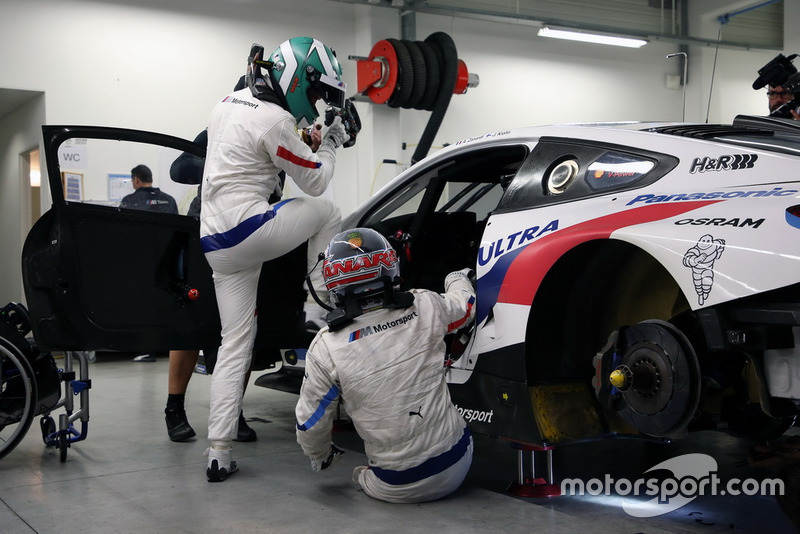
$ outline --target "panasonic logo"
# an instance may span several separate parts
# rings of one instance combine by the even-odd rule
[[[785,190],[777,186],[771,190],[727,191],[704,192],[690,193],[681,193],[666,195],[643,194],[636,197],[625,205],[631,205],[643,202],[647,204],[657,203],[687,201],[706,200],[725,200],[729,199],[750,197],[789,196],[799,192],[796,190]]]

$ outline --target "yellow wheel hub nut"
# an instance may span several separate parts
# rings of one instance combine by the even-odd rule
[[[627,378],[625,373],[619,369],[616,369],[610,374],[609,379],[611,385],[619,389],[624,387],[627,382]]]

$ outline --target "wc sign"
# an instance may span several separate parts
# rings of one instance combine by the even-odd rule
[[[63,169],[86,169],[88,164],[87,151],[87,140],[84,138],[73,138],[67,140],[59,146],[58,153],[59,166]]]

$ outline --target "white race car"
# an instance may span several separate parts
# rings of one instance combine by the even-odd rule
[[[453,398],[474,431],[524,444],[548,445],[620,435],[673,439],[695,429],[717,429],[751,437],[774,437],[792,426],[800,406],[800,244],[800,160],[800,125],[785,119],[738,117],[731,125],[635,123],[549,126],[499,132],[458,142],[410,167],[345,219],[342,227],[368,226],[386,235],[397,249],[406,286],[441,289],[445,274],[469,266],[477,271],[477,321],[451,339],[447,370]],[[25,286],[36,342],[50,349],[166,350],[172,348],[203,348],[211,354],[220,334],[212,285],[199,245],[196,217],[119,209],[112,200],[112,170],[146,162],[165,185],[171,164],[182,151],[201,157],[204,151],[185,140],[134,131],[85,127],[44,127],[53,208],[31,230],[23,256]],[[302,365],[304,339],[292,325],[302,321],[302,256],[277,270],[286,281],[284,295],[270,295],[260,320],[256,359],[277,370],[272,379],[285,378]],[[83,198],[67,199],[71,178],[83,187]],[[89,155],[87,165],[76,168],[73,151]]]

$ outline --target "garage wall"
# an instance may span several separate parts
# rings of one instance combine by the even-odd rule
[[[349,55],[366,56],[375,40],[401,36],[397,10],[317,0],[196,1],[192,0],[3,0],[0,4],[0,49],[5,50],[0,87],[45,92],[47,124],[93,124],[151,130],[191,138],[204,127],[211,107],[230,90],[243,71],[251,42],[259,41],[269,49],[291,36],[309,34],[336,48],[352,95],[356,89],[355,62],[347,59]],[[459,56],[480,79],[480,86],[454,98],[434,146],[491,131],[532,124],[618,120],[681,120],[683,90],[666,88],[666,76],[679,73],[679,60],[664,58],[679,46],[657,41],[637,50],[556,41],[537,37],[534,28],[515,24],[416,14],[416,39],[421,40],[438,30],[453,36]],[[358,107],[365,127],[355,148],[340,151],[332,197],[346,214],[407,164],[430,114],[362,103]],[[710,111],[710,121],[729,121],[736,113],[764,113],[765,97],[749,88],[757,68],[775,55],[776,51],[720,50],[710,109],[708,99],[713,49],[691,46],[690,51],[690,83],[687,87],[687,121],[703,120]],[[7,146],[5,127],[0,142],[3,158],[0,191],[6,192],[9,180],[18,180],[14,170],[17,156]],[[0,302],[22,299],[17,271],[0,278]],[[5,257],[18,256],[22,246],[2,236]],[[0,195],[1,214],[14,196]],[[15,220],[4,214],[4,235]],[[381,163],[384,159],[397,160],[399,165]]]
[[[24,218],[31,218],[25,207],[30,201],[23,187],[23,179],[20,167],[20,155],[39,145],[41,134],[40,125],[45,121],[45,111],[44,96],[39,96],[30,100],[18,110],[0,120],[0,308],[10,301],[23,302],[23,294],[20,263],[22,247],[28,228],[19,222]],[[49,196],[45,203],[50,204]]]

